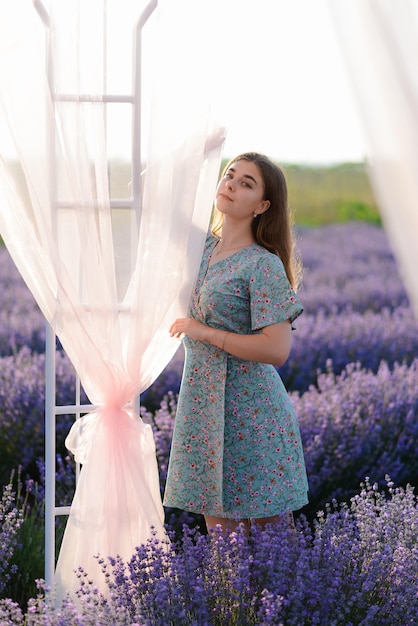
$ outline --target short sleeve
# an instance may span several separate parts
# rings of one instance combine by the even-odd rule
[[[303,307],[297,295],[291,287],[282,262],[279,257],[273,254],[265,254],[257,260],[251,273],[249,288],[250,293],[251,325],[253,331],[258,330],[266,326],[288,320],[293,324],[294,320],[303,312]]]

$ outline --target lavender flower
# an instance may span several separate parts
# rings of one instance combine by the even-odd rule
[[[346,499],[355,493],[357,484],[367,475],[380,482],[388,472],[397,484],[405,484],[409,481],[414,481],[418,475],[418,459],[416,453],[416,442],[418,438],[418,399],[416,393],[418,374],[418,359],[410,366],[396,365],[392,370],[383,362],[376,374],[366,371],[356,364],[349,365],[340,376],[335,376],[331,368],[328,373],[321,374],[318,380],[318,387],[312,387],[304,394],[293,393],[291,397],[300,423],[310,488],[311,508],[318,509],[331,499]]]
[[[24,622],[24,618],[23,613],[21,609],[17,603],[8,598],[4,599],[0,599],[0,624],[3,626],[21,626]]]
[[[295,530],[284,520],[263,530],[255,525],[248,541],[241,530],[227,535],[218,530],[208,536],[185,528],[181,541],[160,541],[155,536],[139,547],[127,563],[118,557],[98,558],[109,590],[105,596],[100,593],[83,570],[79,570],[79,590],[75,598],[68,598],[56,608],[42,581],[38,581],[38,596],[29,601],[26,616],[10,599],[0,602],[1,624],[110,626],[139,625],[143,626],[198,625],[218,626],[225,624],[248,626],[272,624],[338,626],[357,624],[389,626],[415,624],[418,605],[416,582],[418,574],[418,501],[411,487],[395,487],[388,476],[384,492],[367,479],[349,504],[328,504],[311,525],[303,515],[297,521]],[[11,504],[9,493],[6,498],[8,508]]]
[[[379,312],[367,311],[363,313],[347,310],[329,316],[320,310],[316,315],[303,314],[297,324],[297,329],[292,336],[292,349],[289,359],[279,371],[288,389],[302,392],[317,384],[318,374],[327,370],[327,362],[332,361],[334,374],[341,373],[348,363],[359,363],[363,368],[376,372],[383,360],[391,367],[396,363],[412,363],[418,353],[418,323],[409,307],[399,307],[394,310],[384,309]]]
[[[289,390],[300,422],[310,485],[310,504],[298,518],[295,533],[285,523],[262,531],[254,527],[249,543],[241,533],[204,535],[195,516],[167,508],[166,517],[172,540],[165,545],[152,537],[146,545],[140,546],[127,564],[117,556],[99,558],[108,589],[106,597],[98,593],[86,572],[79,571],[80,589],[76,599],[68,599],[55,611],[41,580],[38,584],[38,596],[29,602],[26,616],[12,600],[0,600],[0,624],[84,625],[180,625],[330,624],[415,624],[418,611],[416,584],[418,576],[417,499],[408,483],[416,484],[418,473],[416,453],[418,404],[416,398],[418,329],[383,229],[364,224],[344,224],[300,231],[299,239],[306,272],[300,292],[306,311],[298,322],[290,359],[280,372]],[[4,249],[0,249],[0,286],[3,295],[0,321],[0,478],[5,484],[11,469],[23,464],[26,472],[35,469],[40,482],[37,491],[42,506],[44,375],[44,323],[39,311]],[[182,348],[142,399],[141,416],[153,426],[163,492],[183,361]],[[11,574],[10,555],[16,549],[16,533],[22,520],[11,491],[4,491],[0,512],[0,586]],[[68,504],[74,485],[74,467],[61,447],[57,459],[57,497],[60,504]],[[69,404],[74,400],[74,373],[68,359],[57,347],[58,403]],[[73,417],[63,416],[58,421],[58,442],[63,441]],[[367,476],[359,494],[357,485]],[[33,481],[26,482],[30,492]]]
[[[23,510],[15,508],[15,495],[11,482],[3,488],[2,497],[0,501],[0,595],[3,591],[7,582],[10,578],[10,574],[14,572],[10,564],[14,551],[17,545],[17,533],[23,521]]]
[[[45,356],[31,351],[25,346],[15,355],[0,358],[0,483],[5,483],[12,469],[22,466],[24,474],[31,464],[33,472],[36,461],[44,456],[45,362]],[[69,404],[75,400],[75,380],[74,371],[67,357],[58,350],[56,359],[57,379],[57,403],[62,404]],[[63,443],[74,416],[60,416],[57,420],[57,431],[58,451],[63,454],[65,450]]]
[[[304,275],[300,291],[300,295],[308,314],[316,314],[320,309],[323,313],[332,315],[345,310],[351,310],[361,313],[368,311],[378,312],[385,308],[392,310],[400,306],[408,306],[408,299],[385,232],[382,228],[368,224],[351,222],[343,224],[332,224],[318,228],[304,229],[300,232],[298,240],[304,267]]]
[[[41,581],[39,596],[30,602],[25,623],[67,626],[71,624],[94,625],[213,626],[228,624],[232,626],[276,625],[297,626],[305,625],[342,626],[357,624],[386,626],[415,624],[418,605],[416,582],[418,575],[418,503],[411,487],[395,488],[388,476],[384,493],[367,479],[349,504],[328,504],[311,525],[304,517],[298,519],[295,530],[285,522],[262,529],[253,526],[249,542],[241,531],[228,535],[217,531],[207,536],[186,529],[180,542],[162,542],[153,537],[138,549],[127,564],[117,557],[100,560],[109,591],[105,598],[89,580],[87,572],[79,571],[80,589],[75,600],[68,599],[58,608],[45,601]],[[0,606],[6,621],[16,607],[7,603]]]

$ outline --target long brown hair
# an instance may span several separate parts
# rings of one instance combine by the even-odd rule
[[[261,154],[253,152],[247,152],[239,155],[230,160],[223,170],[222,177],[233,164],[241,160],[245,160],[254,163],[260,171],[264,185],[264,195],[263,200],[268,200],[270,204],[268,210],[254,218],[251,224],[254,238],[256,242],[271,252],[279,256],[284,266],[289,281],[293,289],[296,290],[300,281],[302,265],[299,257],[296,253],[292,222],[288,204],[288,194],[285,176],[281,168],[267,157]],[[223,215],[215,209],[212,231],[213,235],[219,235],[222,228]]]

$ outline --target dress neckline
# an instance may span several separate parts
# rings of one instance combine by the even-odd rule
[[[209,251],[208,258],[208,270],[220,263],[224,262],[240,253],[245,250],[256,244],[255,241],[239,249],[225,257],[223,259],[217,260],[211,263],[212,256],[217,244],[219,243],[219,239],[216,239],[214,244]]]

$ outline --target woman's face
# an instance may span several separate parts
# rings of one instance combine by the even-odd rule
[[[270,205],[269,201],[264,200],[264,183],[258,166],[252,162],[242,159],[232,164],[225,173],[223,177],[219,182],[216,192],[215,201],[216,208],[222,213],[231,217],[248,219],[253,218],[254,214],[262,214]]]

